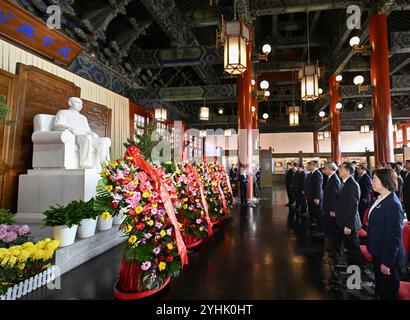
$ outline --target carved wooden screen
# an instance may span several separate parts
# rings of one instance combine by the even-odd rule
[[[83,106],[83,110],[80,112],[87,117],[91,130],[96,133],[101,137],[111,137],[111,117],[112,111],[107,107],[103,105],[92,102],[87,100],[83,100],[84,105]]]
[[[0,123],[0,207],[5,208],[12,208],[14,203],[17,201],[17,195],[14,191],[16,187],[16,181],[15,177],[20,173],[13,170],[13,153],[12,142],[14,139],[17,128],[16,125],[6,126]],[[5,96],[7,106],[12,109],[12,113],[8,116],[8,120],[14,119],[16,115],[16,96],[15,98],[17,77],[14,75],[5,71],[0,70],[0,95]]]

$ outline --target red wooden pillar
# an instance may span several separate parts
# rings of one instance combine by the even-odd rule
[[[315,155],[319,153],[319,146],[318,133],[319,132],[315,131],[313,133],[313,147]]]
[[[371,49],[370,67],[371,69],[371,83],[374,88],[373,111],[373,116],[374,128],[373,133],[375,136],[375,157],[376,163],[383,162],[394,162],[393,135],[393,129],[391,111],[390,81],[389,70],[389,55],[387,31],[387,18],[385,14],[375,14],[370,18],[369,25],[369,38]]]
[[[403,143],[401,144],[406,145],[407,145],[408,141],[407,138],[408,140],[407,133],[407,129],[408,125],[403,125],[401,126],[402,134],[402,139]]]
[[[252,74],[252,62],[251,57],[253,44],[250,40],[247,44],[247,70],[242,75],[238,76],[237,85],[238,113],[238,161],[240,168],[246,168],[248,173],[248,199],[253,199],[253,189],[252,156],[253,152],[252,123],[252,114],[251,110],[252,100],[252,90],[251,86]],[[249,30],[251,35],[253,33],[253,29],[251,25],[248,25]]]
[[[330,103],[330,118],[331,140],[331,156],[332,160],[339,165],[341,164],[341,146],[340,125],[340,110],[336,110],[336,105],[340,100],[339,85],[336,80],[336,76],[332,75],[329,81]]]

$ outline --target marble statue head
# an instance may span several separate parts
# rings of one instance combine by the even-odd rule
[[[69,106],[75,110],[79,112],[82,110],[83,106],[83,102],[80,98],[76,97],[71,97],[68,102]]]

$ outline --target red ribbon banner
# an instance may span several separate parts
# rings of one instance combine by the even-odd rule
[[[188,264],[188,259],[187,250],[180,231],[179,226],[172,203],[171,199],[166,188],[161,181],[161,180],[156,171],[151,167],[147,161],[142,158],[139,154],[139,150],[136,146],[131,146],[126,151],[129,155],[133,157],[135,162],[138,166],[140,168],[148,173],[151,177],[155,183],[160,196],[165,208],[167,214],[175,230],[176,243],[180,257],[181,257],[182,267],[184,264]]]
[[[228,188],[233,198],[233,191],[231,186],[229,177],[226,171],[224,170],[227,183]]]
[[[200,178],[197,171],[188,163],[187,162],[186,166],[188,170],[193,176],[195,181],[200,187],[201,198],[205,213],[205,215],[208,227],[208,235],[211,236],[213,232],[212,229],[212,224],[211,220],[209,216],[208,205],[205,196],[204,197],[202,182],[201,184]]]

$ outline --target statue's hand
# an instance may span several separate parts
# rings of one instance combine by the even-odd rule
[[[90,135],[94,138],[98,138],[99,137],[96,133],[92,132],[89,132],[89,136]]]
[[[79,134],[75,129],[71,128],[67,129],[70,130],[68,131],[74,135],[78,135]]]

